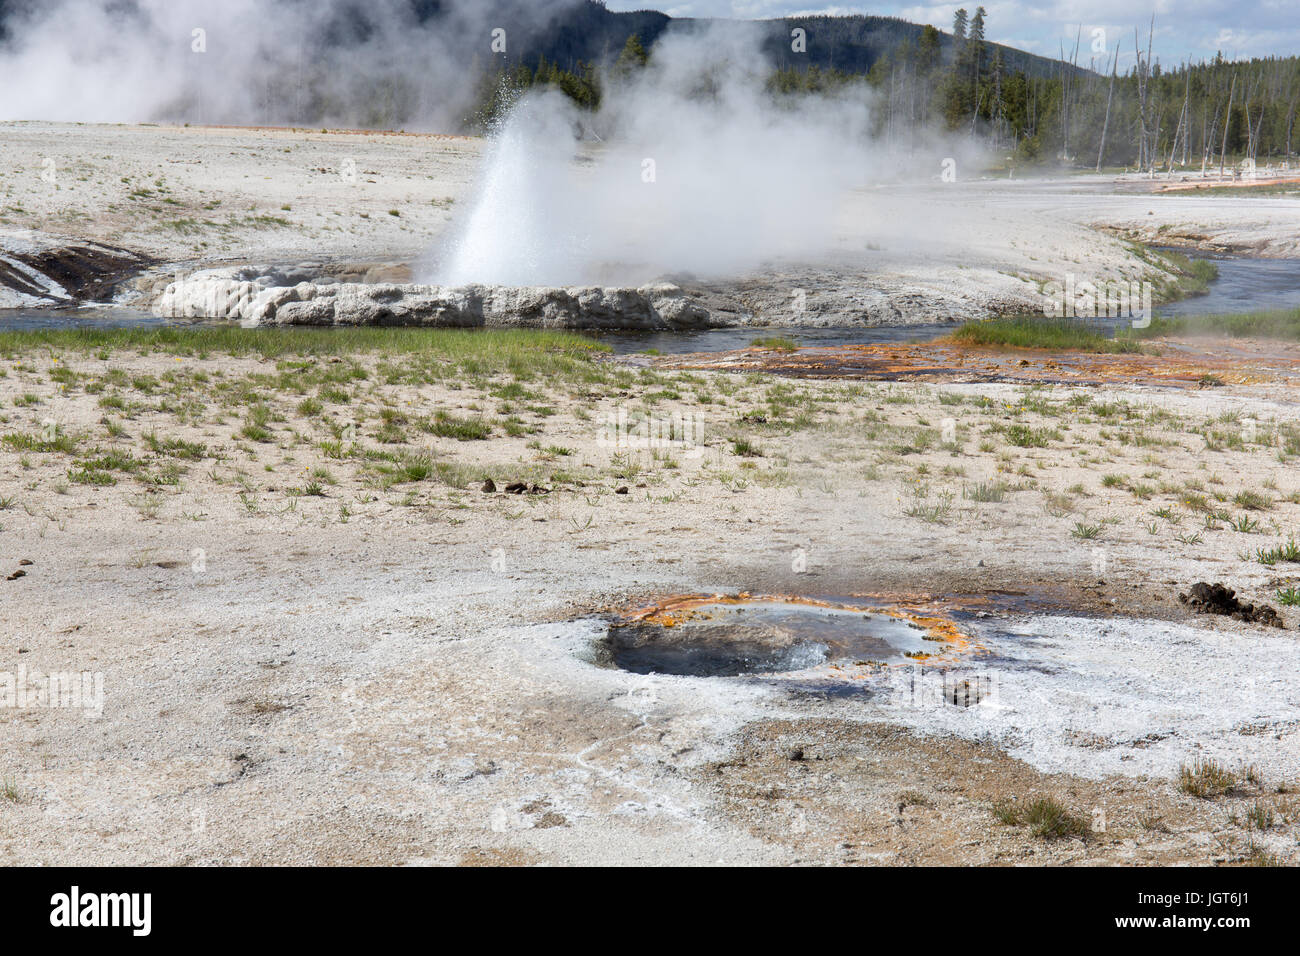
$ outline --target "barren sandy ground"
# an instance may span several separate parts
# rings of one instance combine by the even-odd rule
[[[118,244],[168,262],[415,257],[449,220],[456,200],[469,186],[482,141],[467,138],[389,133],[330,133],[304,130],[74,125],[23,122],[0,124],[6,162],[0,173],[0,225]]]
[[[1291,355],[1246,357],[1251,370],[1214,389],[1177,385],[870,382],[773,377],[774,354],[727,360],[733,370],[551,355],[546,344],[511,354],[497,337],[474,353],[373,348],[265,358],[214,351],[13,347],[0,364],[0,674],[102,673],[103,713],[35,705],[0,708],[0,858],[9,863],[943,863],[1298,863],[1300,613],[1280,606],[1286,630],[1193,615],[1176,597],[1194,581],[1225,581],[1245,599],[1272,603],[1300,578],[1286,545],[1300,512]],[[467,196],[479,143],[430,137],[5,124],[0,228],[107,241],[168,261],[407,260],[421,253]],[[1093,185],[937,184],[922,215],[903,191],[862,193],[846,205],[845,267],[773,274],[727,287],[774,301],[798,286],[865,302],[864,315],[951,315],[981,308],[1067,270],[1096,275],[1146,268],[1089,223],[1125,228],[1148,198],[1122,197],[1111,214]],[[997,696],[970,708],[909,701],[896,692],[910,668],[852,668],[750,679],[641,676],[591,663],[608,615],[677,593],[833,595],[949,616],[971,641],[958,666],[1000,682]],[[610,446],[607,420],[689,420],[695,442],[656,448]],[[1066,836],[1037,835],[1020,810],[1047,796],[1066,810]],[[1153,206],[1182,226],[1204,201],[1179,197]],[[1224,771],[1208,788],[1178,779],[1201,760]],[[39,179],[45,156],[55,157],[56,185]],[[541,486],[537,494],[505,494],[508,482]]]
[[[27,572],[0,585],[8,669],[103,671],[103,717],[35,706],[6,711],[0,843],[8,863],[529,862],[1229,862],[1296,859],[1294,788],[1300,784],[1295,632],[1189,615],[1174,595],[1195,580],[1225,580],[1257,600],[1298,579],[1290,564],[1262,565],[1250,553],[1287,537],[1300,510],[1289,387],[1117,391],[842,383],[585,364],[568,371],[461,367],[422,353],[303,359],[30,350],[8,357],[0,384],[3,573]],[[639,676],[588,663],[600,611],[676,592],[874,594],[939,610],[991,608],[966,624],[987,653],[969,666],[996,670],[1022,652],[1034,666],[1004,672],[1003,708],[910,708],[886,697],[826,698],[778,681]],[[699,416],[700,446],[632,451],[608,448],[603,423],[618,411]],[[995,816],[996,801],[1051,795],[1098,830],[1089,838],[1042,839]],[[1178,790],[1178,767],[1204,756],[1241,775],[1232,794],[1202,799]],[[482,478],[542,484],[547,495],[480,491]],[[491,433],[468,441],[434,434],[441,431],[477,421]],[[997,636],[1019,630],[1044,636],[1030,647]]]

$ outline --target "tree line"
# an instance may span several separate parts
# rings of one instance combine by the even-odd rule
[[[1187,63],[1166,71],[1151,55],[1153,25],[1145,38],[1088,37],[1087,63],[1081,61],[1082,30],[1068,50],[1064,45],[1052,71],[1011,66],[1003,48],[986,41],[987,13],[981,6],[972,13],[958,9],[950,36],[928,25],[911,32],[899,31],[895,46],[865,63],[842,57],[845,66],[824,67],[789,53],[776,57],[766,86],[775,101],[828,93],[869,96],[876,105],[876,133],[892,147],[906,151],[928,129],[940,128],[974,137],[1018,160],[1100,168],[1128,167],[1154,172],[1226,170],[1241,163],[1282,162],[1294,157],[1297,107],[1300,102],[1300,56],[1228,61],[1220,54],[1209,62]],[[483,129],[522,91],[542,86],[558,88],[583,109],[598,109],[607,82],[644,66],[653,54],[633,32],[618,57],[604,67],[581,61],[568,69],[542,58],[534,65],[501,66],[482,75],[481,93],[468,125]],[[1122,73],[1118,68],[1121,52],[1129,66]],[[818,34],[810,29],[807,43],[814,44]]]
[[[1009,69],[1001,50],[986,42],[986,10],[979,6],[972,16],[964,8],[955,12],[951,50],[945,50],[939,30],[926,26],[916,44],[907,39],[877,61],[864,76],[791,67],[777,70],[769,87],[784,95],[813,92],[860,83],[872,89],[881,105],[877,130],[892,143],[906,145],[922,129],[938,126],[983,139],[994,149],[1011,151],[1019,160],[1057,161],[1070,166],[1123,167],[1154,171],[1226,169],[1229,164],[1286,161],[1295,156],[1295,127],[1300,94],[1300,57],[1271,57],[1229,62],[1219,53],[1209,62],[1187,63],[1165,71],[1150,53],[1154,22],[1144,38],[1138,33],[1119,44],[1114,37],[1091,37],[1088,64],[1080,63],[1081,29],[1070,49],[1062,47],[1054,75],[1031,75],[1020,69]],[[1118,68],[1121,51],[1132,65],[1122,74]]]

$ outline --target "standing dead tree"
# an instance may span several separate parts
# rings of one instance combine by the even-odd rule
[[[1102,129],[1096,169],[1097,173],[1101,171],[1105,149],[1117,70],[1118,44],[1112,56],[1112,68],[1107,98],[1105,117]]]
[[[1295,98],[1292,98],[1287,115],[1285,152],[1283,160],[1285,168],[1289,169],[1292,152],[1292,139],[1297,107],[1297,102]]]
[[[1061,49],[1062,105],[1062,135],[1063,141],[1062,158],[1067,164],[1071,161],[1069,144],[1070,134],[1070,118],[1072,98],[1077,82],[1077,64],[1081,33],[1081,24],[1076,31],[1076,41],[1068,70],[1065,65],[1063,43]]]
[[[1137,166],[1139,170],[1154,167],[1154,144],[1150,139],[1150,95],[1149,86],[1151,62],[1150,52],[1154,23],[1154,14],[1151,21],[1147,53],[1145,59],[1140,45],[1140,38],[1136,26],[1135,31],[1136,78],[1138,89],[1138,104],[1139,136],[1137,146],[1138,161]]]
[[[1171,144],[1168,163],[1168,177],[1172,178],[1175,158],[1178,149],[1180,137],[1186,137],[1187,133],[1189,103],[1190,99],[1190,83],[1191,73],[1188,69],[1186,77],[1185,95],[1176,130]],[[1186,161],[1186,149],[1184,149],[1183,165]]]
[[[1234,99],[1236,83],[1236,71],[1233,72],[1227,109],[1224,119],[1220,155],[1220,166],[1219,179],[1223,179],[1225,174],[1226,158],[1226,150],[1228,131],[1231,124],[1231,113]]]

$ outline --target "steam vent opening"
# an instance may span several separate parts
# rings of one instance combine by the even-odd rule
[[[836,600],[742,595],[734,598],[707,597],[685,598],[659,604],[616,619],[595,645],[596,664],[639,674],[718,677],[801,672],[826,667],[850,673],[948,656],[965,644],[950,622],[894,608],[866,606],[853,599]]]

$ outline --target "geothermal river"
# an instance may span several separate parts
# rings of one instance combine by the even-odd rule
[[[952,327],[943,325],[795,329],[785,328],[738,327],[698,331],[597,334],[599,339],[621,354],[653,350],[663,354],[723,351],[746,347],[756,338],[776,335],[806,346],[892,343],[932,339]],[[1157,313],[1170,317],[1276,309],[1300,308],[1300,260],[1286,259],[1216,258],[1220,276],[1212,283],[1207,294],[1159,307]],[[52,329],[74,327],[109,328],[204,324],[194,321],[165,319],[127,308],[108,306],[70,310],[0,310],[0,330]]]

